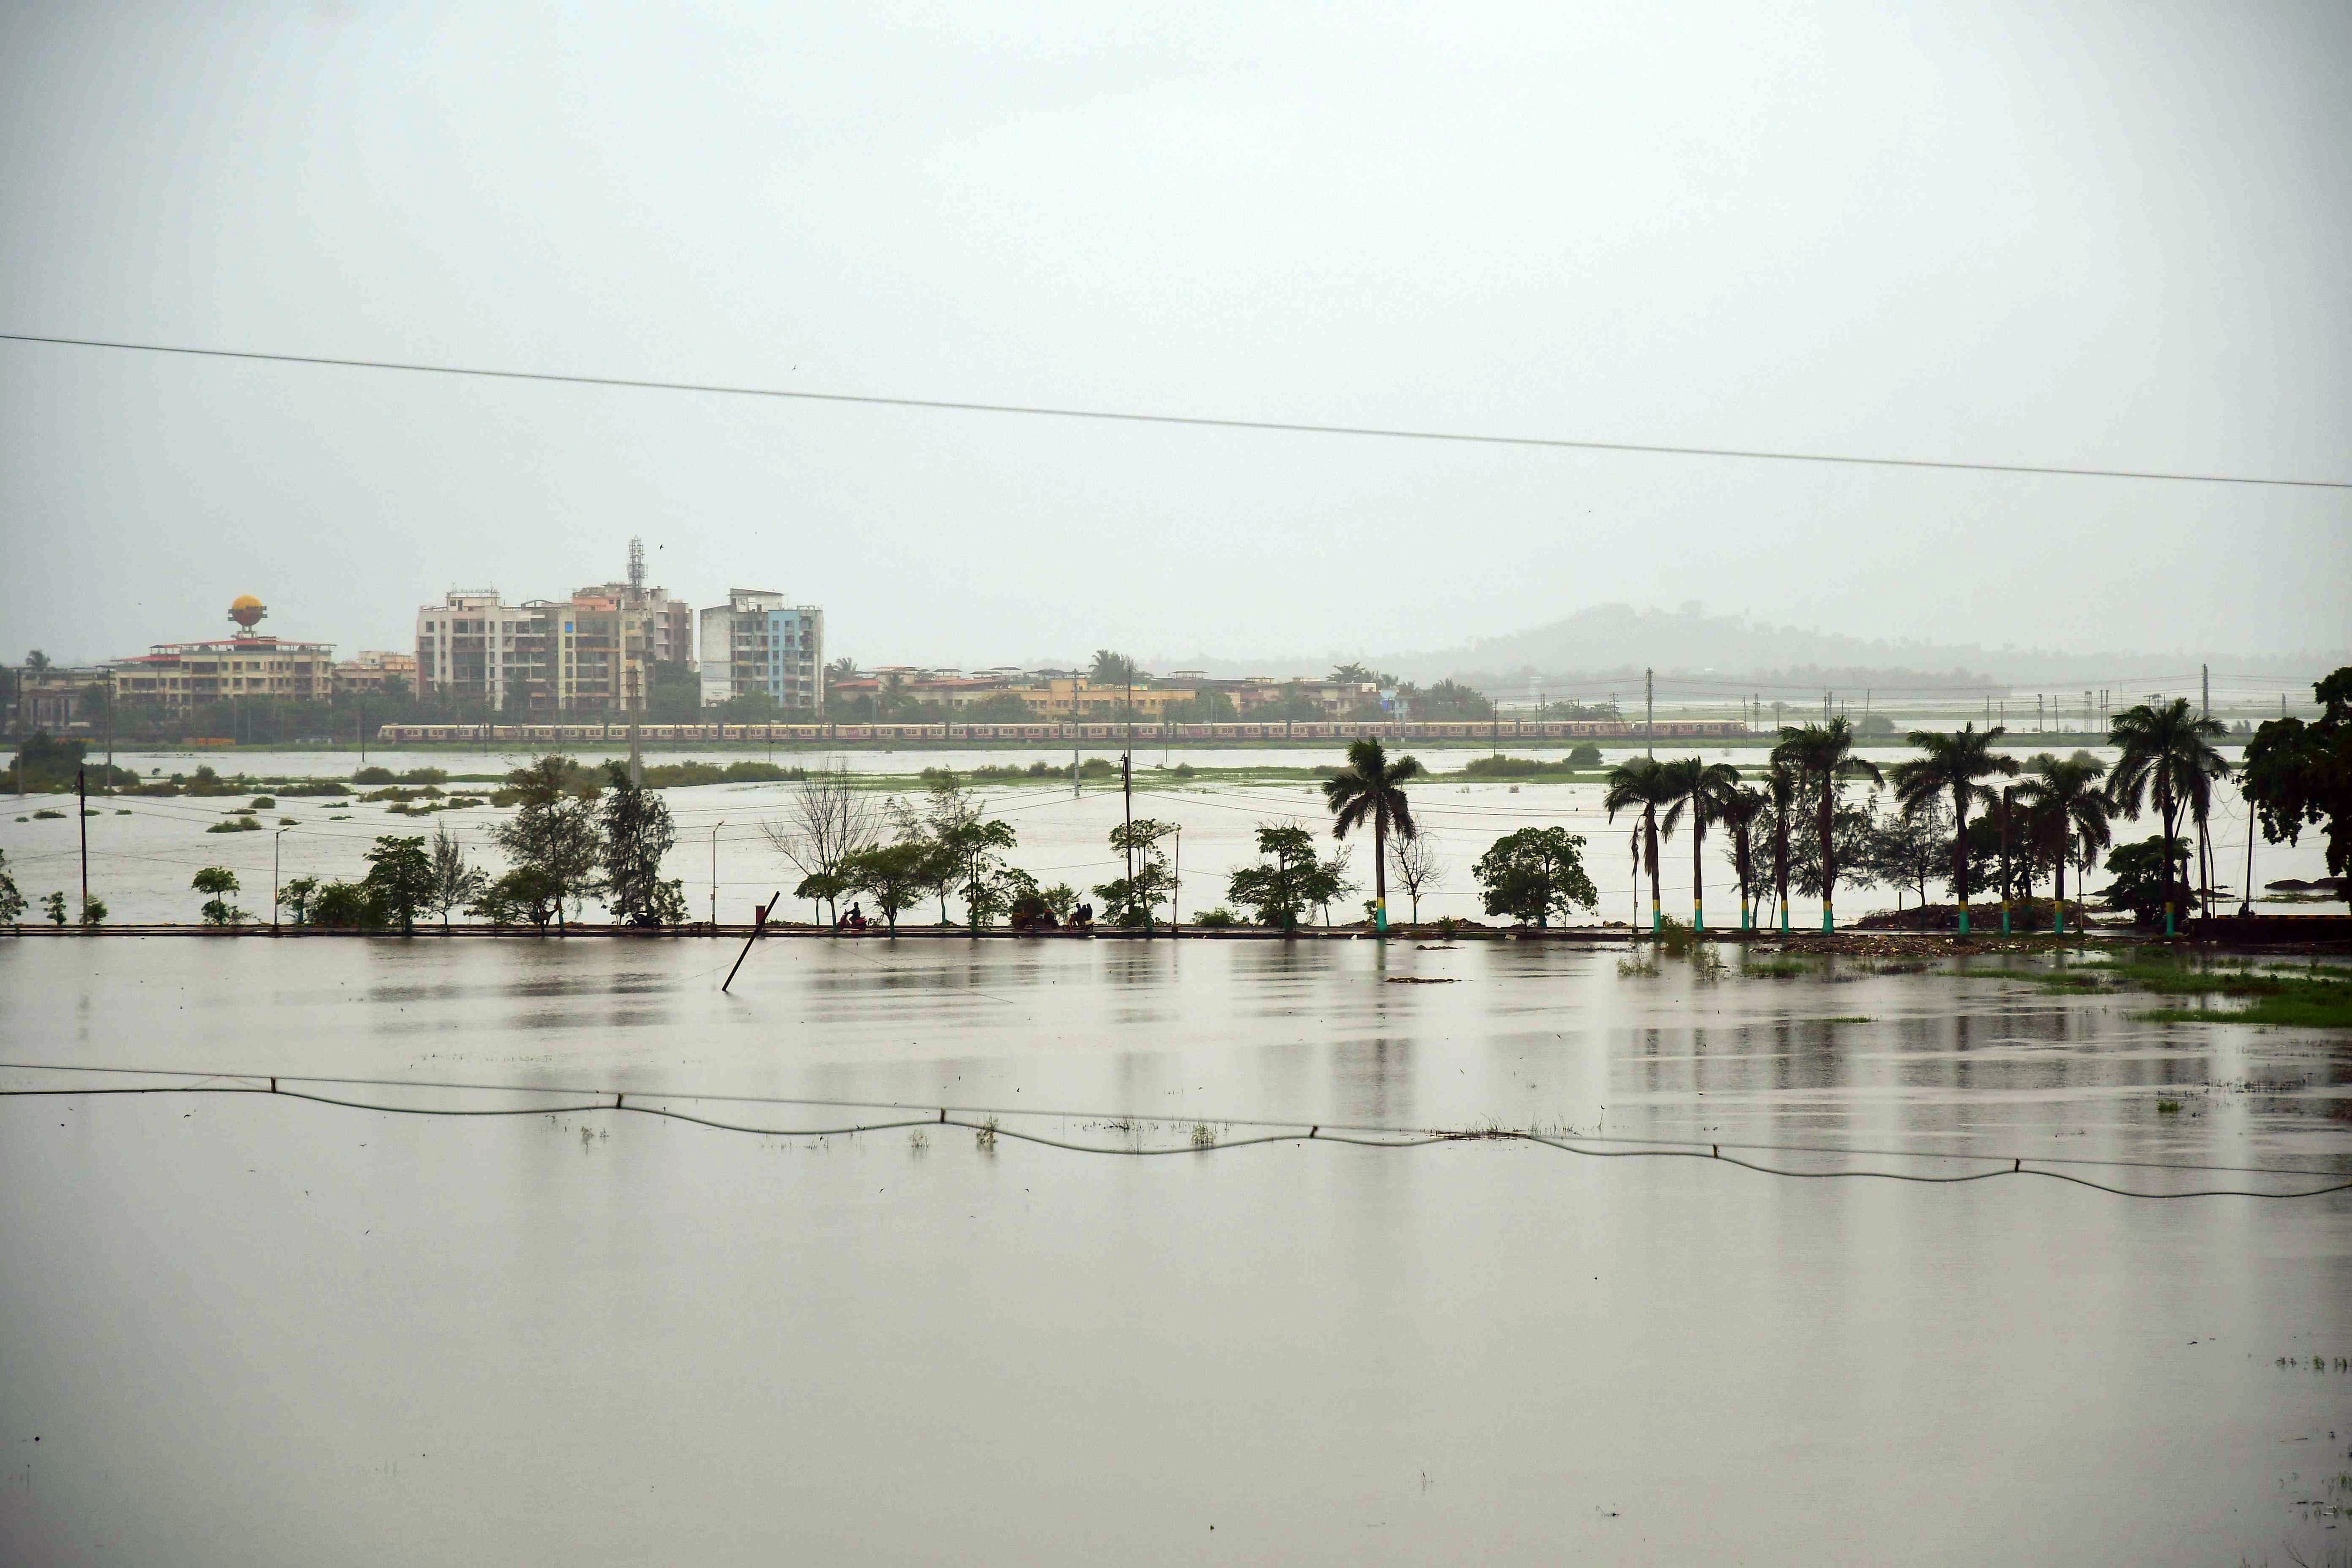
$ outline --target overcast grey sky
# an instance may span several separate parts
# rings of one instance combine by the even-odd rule
[[[1275,7],[1178,5],[862,6],[5,6],[0,32],[0,331],[698,381],[1655,442],[2342,479],[2352,476],[2351,5],[2275,4]],[[699,604],[732,584],[780,588],[826,605],[832,653],[977,666],[1121,646],[1161,658],[1444,647],[1611,600],[1683,603],[1861,635],[2054,647],[2264,652],[2341,646],[2352,619],[2352,494],[1444,447],[545,387],[0,343],[0,654],[97,658],[220,630],[232,595],[261,594],[278,634],[404,647],[417,603],[457,584],[549,596],[619,572],[627,536],[643,533],[660,581]]]

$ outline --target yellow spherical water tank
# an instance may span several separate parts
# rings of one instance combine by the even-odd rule
[[[266,615],[266,609],[262,601],[251,595],[243,595],[235,599],[229,608],[229,618],[247,631],[250,631]]]

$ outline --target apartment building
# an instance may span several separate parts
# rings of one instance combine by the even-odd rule
[[[571,600],[575,605],[596,603],[628,608],[643,616],[639,630],[647,660],[691,665],[694,659],[696,613],[688,602],[669,595],[664,587],[619,582],[589,585],[575,590]]]
[[[422,606],[417,614],[414,686],[417,695],[482,703],[493,710],[525,710],[546,687],[548,651],[542,605],[506,605],[496,589],[451,590],[441,604]]]
[[[113,697],[120,703],[177,712],[223,700],[257,697],[293,700],[329,700],[333,693],[333,645],[254,636],[150,646],[149,654],[109,662]]]
[[[414,655],[390,650],[362,650],[353,658],[338,663],[333,669],[333,689],[337,699],[379,694],[394,684],[413,694],[417,689],[417,659]]]
[[[53,665],[37,668],[28,665],[11,668],[5,688],[15,692],[14,710],[5,715],[9,732],[22,737],[43,731],[59,735],[95,729],[102,715],[104,700],[112,688],[111,671],[104,667],[70,668]]]
[[[785,710],[821,710],[824,700],[822,607],[788,603],[788,596],[772,591],[730,589],[727,604],[705,608],[699,615],[701,704],[713,707],[738,696],[763,693]]]

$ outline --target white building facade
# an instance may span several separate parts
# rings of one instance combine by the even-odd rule
[[[760,590],[730,589],[728,604],[701,610],[699,629],[701,703],[708,708],[737,697],[762,692],[785,710],[822,710],[824,701],[823,611],[818,605],[790,604],[785,595]]]
[[[494,590],[451,590],[441,605],[421,606],[416,619],[416,694],[455,694],[478,698],[494,709],[505,709],[510,691],[523,697],[542,676],[545,656],[541,608],[504,605]]]

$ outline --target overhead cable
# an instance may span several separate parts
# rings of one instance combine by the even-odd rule
[[[1935,470],[2341,490],[2352,490],[2352,480],[1975,461],[1496,434],[936,398],[859,394],[253,351],[11,332],[0,334],[1,341],[247,362],[382,371],[518,382],[772,399],[826,404],[1303,435],[1331,436],[1534,448]]]

